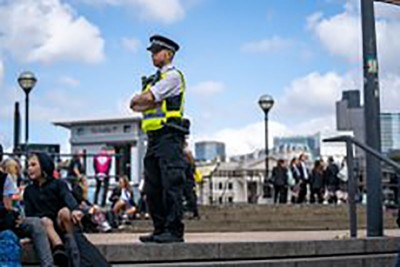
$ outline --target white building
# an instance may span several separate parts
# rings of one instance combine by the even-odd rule
[[[143,168],[142,160],[145,152],[145,137],[140,127],[141,117],[130,117],[128,118],[105,119],[87,120],[82,120],[58,122],[53,122],[54,125],[63,127],[70,130],[70,137],[71,151],[73,154],[84,150],[88,155],[92,155],[98,153],[102,147],[106,147],[108,151],[119,156],[114,156],[112,164],[111,176],[127,175],[133,183],[139,183]],[[93,164],[93,156],[88,156],[86,161],[87,173],[89,177],[94,175]]]
[[[198,168],[203,175],[203,182],[198,189],[199,202],[206,205],[213,203],[219,204],[228,203],[266,203],[271,202],[270,198],[263,198],[263,183],[265,175],[265,155],[259,158],[245,161],[231,162],[222,162],[202,163],[198,164]],[[277,160],[271,157],[269,159],[269,170],[271,171]]]

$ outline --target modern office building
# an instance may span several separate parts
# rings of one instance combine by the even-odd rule
[[[357,90],[351,90],[347,91],[342,91],[342,99],[336,102],[336,114],[337,130],[342,131],[353,131],[355,138],[361,142],[365,142],[365,134],[364,113],[364,109],[360,102],[360,92]]]
[[[359,90],[349,90],[342,92],[342,99],[336,102],[336,117],[337,127],[336,127],[338,131],[352,131],[355,139],[365,144],[365,130],[364,109],[360,102],[360,94]],[[356,147],[355,151],[355,155],[357,160],[356,163],[360,168],[364,169],[365,165],[365,152],[360,148]]]
[[[388,153],[393,150],[397,150],[400,149],[400,113],[382,113],[380,114],[381,136],[381,148],[383,153]]]
[[[302,135],[296,136],[278,137],[274,137],[273,146],[274,144],[274,153],[285,155],[285,154],[289,155],[297,155],[302,153],[306,153],[310,155],[312,160],[313,159],[319,156],[320,142],[318,134],[313,135]]]
[[[360,103],[360,92],[357,90],[350,90],[348,91],[343,91],[342,98],[341,100],[336,102],[336,111],[337,129],[340,130],[353,131],[355,138],[365,144],[365,131],[364,108]],[[393,113],[385,112],[380,114],[381,140],[381,152],[386,153],[390,152],[392,150],[400,149],[400,113]],[[364,152],[360,149],[356,148],[356,156],[364,156]]]
[[[294,157],[298,157],[302,153],[306,153],[309,157],[310,162],[316,159],[322,159],[327,160],[328,157],[332,157],[338,162],[342,160],[346,154],[346,147],[345,143],[338,143],[324,142],[325,139],[334,137],[339,136],[353,136],[353,131],[324,131],[311,135],[281,137],[274,138],[274,147],[270,154],[277,158],[282,158],[290,160]]]
[[[195,154],[196,160],[201,161],[212,161],[218,159],[219,159],[224,162],[226,155],[225,148],[225,144],[221,142],[213,141],[203,141],[201,142],[196,142],[195,145]]]

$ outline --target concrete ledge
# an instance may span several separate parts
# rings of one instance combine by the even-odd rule
[[[279,260],[283,259],[288,260],[293,260],[297,262],[301,259],[313,260],[319,257],[327,257],[333,260],[338,259],[345,259],[349,257],[356,257],[352,261],[356,262],[370,256],[374,255],[379,258],[389,254],[393,255],[397,253],[400,242],[400,237],[384,237],[382,238],[350,239],[344,240],[296,241],[242,242],[221,242],[199,243],[167,244],[142,244],[138,243],[124,244],[97,244],[98,248],[106,257],[110,263],[118,264],[119,263],[140,263],[145,264],[191,262],[215,262],[238,261],[258,261]],[[26,250],[23,256],[23,262],[27,264],[33,264],[38,262],[30,245]],[[370,265],[373,266],[388,266],[386,265]],[[367,266],[354,264],[354,266]],[[303,265],[295,265],[298,267]]]
[[[243,261],[208,262],[200,262],[196,263],[190,262],[175,263],[129,264],[114,264],[113,267],[125,267],[129,266],[142,267],[181,267],[185,266],[208,267],[212,266],[229,267],[322,267],[365,267],[390,267],[395,265],[397,254],[388,254],[386,255],[360,256],[351,256],[336,258],[325,257],[309,259],[304,258],[281,260],[265,260]]]

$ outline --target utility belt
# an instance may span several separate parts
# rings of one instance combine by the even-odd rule
[[[162,128],[158,130],[152,131],[147,132],[147,136],[150,138],[156,138],[164,134],[169,133],[174,133],[178,134],[187,135],[190,133],[190,120],[185,118],[181,119],[182,118],[169,118],[166,123],[164,123]]]

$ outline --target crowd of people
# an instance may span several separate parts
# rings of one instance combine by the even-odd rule
[[[84,203],[83,190],[75,190],[74,185],[64,180],[55,178],[55,167],[53,159],[45,153],[32,153],[27,160],[26,173],[30,183],[25,184],[21,178],[21,166],[17,159],[9,158],[0,163],[0,191],[2,198],[0,205],[0,263],[11,264],[5,266],[21,266],[21,256],[22,250],[20,244],[31,243],[32,242],[41,266],[108,266],[107,261],[97,249],[84,235],[84,222],[91,214],[93,206]]]
[[[326,162],[322,159],[316,159],[310,169],[308,165],[308,156],[302,153],[299,157],[295,157],[288,162],[283,159],[279,159],[276,166],[272,169],[272,173],[269,182],[272,183],[274,190],[274,203],[321,203],[343,203],[347,202],[347,170],[345,158],[339,165],[334,161],[333,157],[329,157]]]
[[[83,155],[78,153],[66,164],[60,161],[54,162],[53,158],[44,153],[33,153],[28,160],[28,166],[24,173],[20,159],[11,157],[0,162],[0,194],[2,198],[0,204],[0,262],[20,261],[19,243],[28,241],[33,244],[42,266],[70,266],[86,266],[80,262],[80,256],[82,252],[77,248],[86,247],[88,251],[96,250],[93,255],[98,255],[99,266],[106,261],[82,234],[90,232],[110,232],[114,229],[121,229],[136,219],[150,219],[144,190],[144,178],[138,186],[140,196],[135,200],[134,190],[127,176],[123,175],[117,178],[117,184],[110,189],[110,171],[111,159],[104,147],[94,158],[93,163],[95,174],[95,190],[93,199],[89,199],[87,178],[83,164]],[[187,181],[184,192],[184,197],[185,206],[190,218],[199,218],[194,178],[195,170],[195,165],[193,157],[189,150],[185,147]],[[12,253],[7,251],[13,248],[14,243],[17,253]]]

